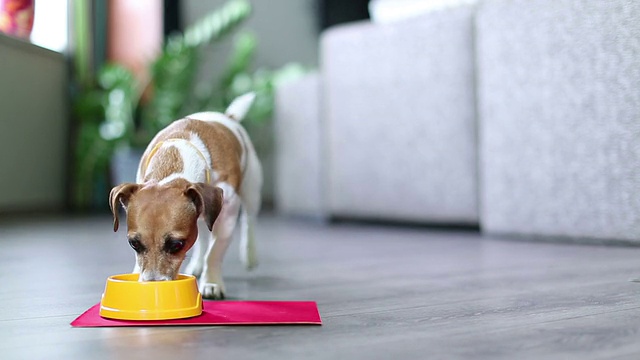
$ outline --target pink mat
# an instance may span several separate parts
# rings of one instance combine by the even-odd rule
[[[224,325],[273,325],[298,324],[321,325],[322,321],[316,303],[311,301],[203,301],[203,314],[192,318],[168,320],[139,321],[106,319],[99,315],[100,304],[95,305],[70,323],[72,327],[111,327],[134,326],[149,326]]]

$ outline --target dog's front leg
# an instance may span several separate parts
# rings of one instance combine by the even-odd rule
[[[225,287],[222,275],[222,265],[224,257],[230,243],[237,220],[240,207],[240,200],[238,195],[225,193],[225,201],[221,212],[213,228],[213,240],[210,244],[205,256],[206,260],[199,284],[201,294],[204,298],[211,299],[224,299]]]
[[[211,233],[207,227],[205,222],[200,219],[198,222],[198,238],[192,249],[191,257],[185,269],[185,273],[198,277],[202,274],[205,263],[205,256],[209,246],[209,242],[213,241]]]

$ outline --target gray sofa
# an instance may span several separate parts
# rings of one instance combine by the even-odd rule
[[[640,241],[640,2],[618,1],[548,0],[542,1],[488,1],[480,8],[477,18],[477,61],[481,162],[481,216],[483,229],[488,232],[544,236],[629,240]]]
[[[323,198],[321,168],[322,161],[321,154],[321,131],[319,102],[320,82],[320,75],[315,72],[296,82],[287,84],[279,88],[276,94],[275,119],[275,131],[277,138],[275,155],[276,159],[275,204],[282,213],[299,216],[320,218],[325,216],[325,203]]]
[[[640,242],[640,15],[640,3],[622,0],[602,1],[566,0],[487,0],[477,5],[460,5],[385,24],[357,23],[329,30],[322,36],[319,109],[318,113],[322,142],[318,145],[320,177],[318,188],[326,202],[320,212],[325,215],[436,223],[478,223],[485,232],[604,241]],[[304,146],[295,151],[312,151]],[[288,161],[280,154],[278,161]]]
[[[321,41],[323,131],[326,159],[327,212],[334,216],[358,217],[427,222],[460,223],[476,223],[478,219],[474,103],[472,35],[472,10],[469,6],[418,17],[409,21],[382,25],[361,23],[335,28],[325,33]]]

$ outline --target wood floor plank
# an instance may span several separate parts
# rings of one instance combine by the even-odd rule
[[[317,300],[325,324],[321,327],[294,327],[280,326],[74,329],[68,322],[99,300],[107,276],[132,270],[133,256],[122,231],[113,234],[109,216],[86,218],[28,219],[20,221],[0,221],[0,359],[44,358],[91,359],[135,358],[191,358],[275,359],[292,358],[319,359],[335,358],[356,359],[422,358],[501,359],[599,359],[640,357],[640,343],[636,341],[640,328],[640,283],[628,282],[640,274],[640,248],[586,246],[505,241],[469,232],[342,223],[336,226],[264,215],[256,228],[261,264],[256,272],[246,273],[239,264],[237,246],[232,246],[224,266],[230,298],[277,300]]]

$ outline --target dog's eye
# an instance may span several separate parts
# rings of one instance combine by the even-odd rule
[[[128,241],[131,247],[138,253],[143,252],[145,249],[144,244],[143,246],[141,242],[139,239],[133,238],[134,239],[129,239]]]
[[[179,252],[184,248],[185,242],[184,240],[170,239],[165,242],[164,250],[167,252],[171,254],[175,254]]]

